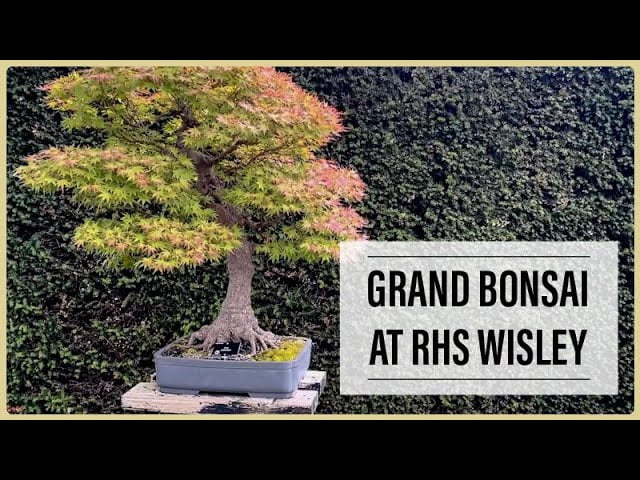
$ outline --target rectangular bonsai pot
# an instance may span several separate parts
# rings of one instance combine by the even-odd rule
[[[206,359],[174,357],[163,355],[173,344],[165,346],[154,354],[156,369],[156,381],[160,391],[166,393],[196,394],[202,392],[246,393],[254,397],[288,398],[292,396],[309,367],[312,341],[304,337],[305,345],[297,358],[291,361],[253,361]]]

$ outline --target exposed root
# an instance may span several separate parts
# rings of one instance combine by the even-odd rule
[[[217,321],[211,325],[207,325],[192,334],[189,339],[187,345],[193,346],[200,342],[203,342],[198,347],[210,352],[216,343],[233,342],[247,342],[250,346],[250,357],[269,348],[275,348],[279,345],[281,338],[271,332],[265,331],[258,326],[257,321],[253,322],[231,325],[227,322]]]

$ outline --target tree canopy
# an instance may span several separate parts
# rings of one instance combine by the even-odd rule
[[[97,218],[88,219],[76,229],[75,244],[104,255],[112,266],[140,267],[159,272],[221,259],[249,238],[258,244],[257,251],[276,259],[328,260],[337,256],[339,241],[365,238],[360,232],[365,222],[351,205],[363,198],[365,186],[356,172],[319,156],[315,153],[344,130],[339,112],[295,84],[288,75],[266,67],[115,67],[87,69],[58,79],[44,86],[49,107],[66,112],[63,124],[66,129],[96,129],[106,134],[103,148],[51,147],[27,158],[27,163],[15,172],[26,185],[40,191],[72,190],[72,200],[92,208]]]

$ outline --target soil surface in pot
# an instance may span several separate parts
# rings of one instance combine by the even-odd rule
[[[250,356],[250,344],[244,341],[240,346],[238,354],[224,357],[217,355],[213,355],[208,351],[203,350],[200,348],[187,345],[188,336],[177,341],[169,348],[164,352],[164,356],[188,358],[211,359],[217,360],[223,358],[226,360],[247,361],[291,361],[296,359],[305,346],[305,339],[297,337],[283,337],[279,345],[275,348],[271,348],[263,351],[254,356]]]

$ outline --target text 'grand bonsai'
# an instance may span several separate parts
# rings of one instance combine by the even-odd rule
[[[16,171],[25,184],[41,192],[72,188],[74,201],[94,208],[97,218],[86,220],[75,232],[76,245],[104,255],[111,266],[144,268],[158,272],[220,260],[226,257],[229,277],[227,294],[216,320],[193,334],[188,343],[202,342],[203,349],[210,349],[215,342],[244,341],[250,344],[252,353],[277,345],[279,337],[260,328],[251,305],[254,251],[275,259],[329,260],[338,256],[340,241],[362,239],[363,218],[348,204],[362,200],[365,186],[357,173],[313,154],[343,130],[338,112],[295,84],[290,77],[271,68],[202,67],[158,67],[150,68],[96,68],[71,74],[46,85],[48,106],[68,113],[63,122],[68,129],[95,128],[106,134],[105,148],[51,148],[29,157],[27,164]]]

